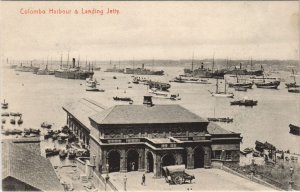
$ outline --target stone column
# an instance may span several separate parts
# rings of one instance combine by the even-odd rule
[[[154,177],[156,178],[160,178],[162,174],[161,171],[162,167],[161,162],[161,155],[159,154],[155,154],[154,161]]]
[[[138,166],[138,171],[145,171],[145,150],[144,149],[140,149],[138,150],[139,154],[139,160],[138,164],[139,168]]]
[[[194,152],[193,148],[189,147],[187,149],[187,169],[194,169]]]
[[[108,162],[108,155],[107,150],[103,150],[102,153],[103,154],[102,157],[102,166],[101,164],[102,168],[102,173],[108,173],[109,171],[107,166]],[[99,161],[98,163],[100,163]],[[99,170],[99,167],[98,168]]]
[[[127,161],[126,150],[124,149],[121,150],[120,165],[120,172],[127,172]]]
[[[211,148],[206,146],[207,147],[203,147],[204,153],[204,168],[210,168],[211,166]]]

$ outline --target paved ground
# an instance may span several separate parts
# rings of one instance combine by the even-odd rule
[[[67,191],[71,190],[78,191],[91,191],[95,190],[95,188],[94,184],[90,181],[83,183],[80,179],[80,175],[84,173],[78,168],[76,167],[58,167],[56,168],[56,172],[61,182],[61,183],[65,183],[68,187]]]
[[[143,172],[132,172],[126,173],[127,181],[126,187],[128,191],[160,191],[164,190],[181,191],[185,191],[192,190],[196,191],[211,190],[219,190],[226,191],[231,190],[255,191],[260,190],[258,191],[272,190],[272,189],[237,176],[228,173],[218,169],[197,169],[193,170],[188,170],[189,173],[194,174],[196,179],[190,183],[179,185],[170,185],[166,183],[164,178],[158,179],[153,179],[153,173],[146,173],[146,186],[141,185],[142,176]],[[110,181],[117,187],[119,191],[124,191],[124,185],[123,180],[125,173],[110,173]]]

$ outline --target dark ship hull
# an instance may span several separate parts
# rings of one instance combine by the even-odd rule
[[[204,69],[201,68],[197,69],[196,69],[192,71],[191,69],[184,69],[184,73],[186,76],[190,76],[200,78],[209,78],[224,79],[225,71],[223,70],[216,71],[212,72],[212,71],[208,69]]]
[[[300,135],[300,127],[292,124],[289,125],[290,129],[290,133],[296,135]]]
[[[247,75],[258,76],[262,76],[263,74],[263,70],[255,70],[239,69],[232,69],[234,70],[230,70],[226,71],[226,74],[242,75]]]
[[[236,88],[240,87],[247,88],[251,89],[253,85],[253,83],[228,83],[228,86],[232,88]]]
[[[278,89],[276,88],[280,85],[280,81],[273,81],[271,82],[266,82],[256,83],[254,84],[258,87],[257,88],[274,89]]]
[[[152,81],[148,81],[147,84],[148,85],[150,89],[154,89],[152,88],[164,91],[166,91],[172,86],[168,83],[164,83]]]
[[[138,68],[134,69],[130,68],[126,68],[124,71],[125,74],[129,74],[142,75],[164,75],[164,71],[163,70],[157,71],[153,71],[148,69],[142,68]]]
[[[84,80],[88,78],[89,77],[94,74],[94,72],[86,71],[79,71],[81,70],[77,71],[63,70],[58,70],[56,71],[55,72],[55,77],[69,79],[80,79]]]
[[[93,76],[94,72],[89,70],[88,71],[80,69],[80,67],[75,67],[75,58],[73,58],[73,68],[67,69],[62,69],[56,70],[54,74],[56,76],[54,77],[69,79],[80,79],[85,80],[91,76]]]

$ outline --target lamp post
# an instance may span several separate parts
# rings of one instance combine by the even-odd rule
[[[109,164],[106,164],[107,172],[105,179],[105,192],[107,189],[107,185],[109,178],[109,174],[108,176],[109,170]]]
[[[123,179],[124,183],[124,191],[126,191],[127,179],[126,174],[125,174]]]
[[[294,170],[292,166],[290,168],[290,177],[289,186],[288,190],[293,190],[293,182],[294,184],[293,178]]]

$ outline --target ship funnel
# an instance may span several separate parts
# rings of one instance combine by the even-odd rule
[[[143,104],[149,107],[153,106],[152,97],[153,96],[144,96]]]
[[[75,68],[75,58],[72,59],[73,68]]]

